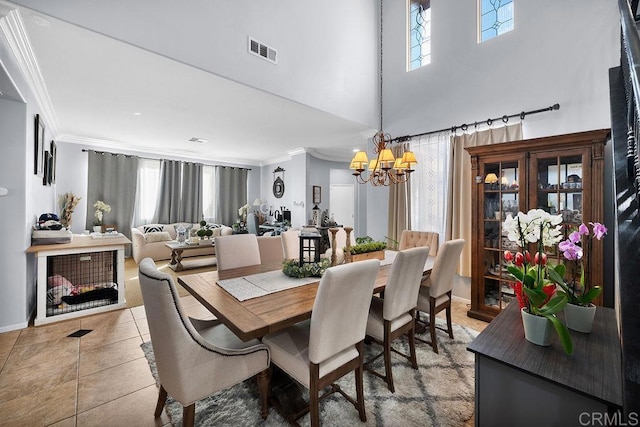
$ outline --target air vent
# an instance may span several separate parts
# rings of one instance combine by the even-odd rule
[[[193,143],[204,144],[208,142],[206,139],[199,138],[193,137],[188,140],[188,141]]]
[[[249,53],[253,54],[262,58],[272,63],[277,64],[277,51],[274,49],[250,37],[249,36],[248,42],[249,40]]]

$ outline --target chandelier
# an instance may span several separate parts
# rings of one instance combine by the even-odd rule
[[[390,147],[394,141],[389,134],[383,131],[383,101],[382,97],[383,79],[382,67],[383,59],[383,22],[382,18],[383,8],[383,1],[380,0],[380,61],[379,65],[380,73],[379,83],[380,123],[379,131],[373,136],[374,151],[376,158],[369,160],[365,151],[358,151],[351,161],[350,165],[357,182],[363,184],[370,183],[374,186],[388,186],[392,184],[404,183],[408,181],[411,173],[414,172],[413,165],[417,164],[417,160],[413,152],[409,151],[404,151],[400,157],[395,157]],[[369,175],[365,176],[365,171]]]

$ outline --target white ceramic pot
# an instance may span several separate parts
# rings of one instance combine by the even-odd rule
[[[96,233],[101,233],[102,231],[102,226],[98,225],[99,226],[93,226],[93,232]]]
[[[588,306],[583,306],[571,304],[567,304],[564,309],[565,318],[567,327],[575,331],[585,333],[591,333],[593,324],[594,317],[596,312],[596,307],[593,303]]]
[[[533,315],[527,312],[526,308],[522,308],[521,312],[524,329],[525,337],[529,342],[542,346],[550,346],[553,332],[553,324],[545,317]]]

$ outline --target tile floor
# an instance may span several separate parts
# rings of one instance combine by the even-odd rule
[[[153,416],[158,390],[139,344],[149,339],[144,307],[139,306],[37,327],[33,327],[0,334],[0,426],[160,426],[170,424],[166,413],[156,420]],[[467,307],[465,303],[454,301],[453,321],[481,331],[487,323],[466,317]],[[210,317],[210,313],[191,296],[185,296],[182,300],[190,316],[203,318]],[[66,337],[79,329],[93,330],[81,338]]]

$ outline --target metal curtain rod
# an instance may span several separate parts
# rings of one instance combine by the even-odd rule
[[[447,131],[455,133],[457,129],[461,129],[462,131],[466,131],[470,125],[476,126],[479,124],[486,123],[489,127],[494,121],[501,120],[506,124],[510,118],[518,117],[522,120],[528,115],[549,111],[558,110],[561,106],[557,103],[549,107],[528,111],[523,111],[517,114],[505,115],[501,117],[490,118],[485,121],[478,121],[468,124],[465,123],[460,125],[422,133],[397,137],[391,140],[391,142],[404,142],[413,138]]]
[[[119,153],[115,153],[104,151],[92,150],[86,149],[82,149],[82,152],[87,152],[92,151],[96,153],[105,154],[118,155],[122,155],[126,157],[133,157],[136,155],[130,155]],[[235,168],[249,170],[247,171],[253,170],[250,168],[246,168],[233,166],[221,165],[210,165],[210,166]],[[149,158],[140,156],[136,156],[136,157],[147,160],[163,160],[165,159]],[[197,163],[195,162],[190,162],[186,161],[186,163]]]

